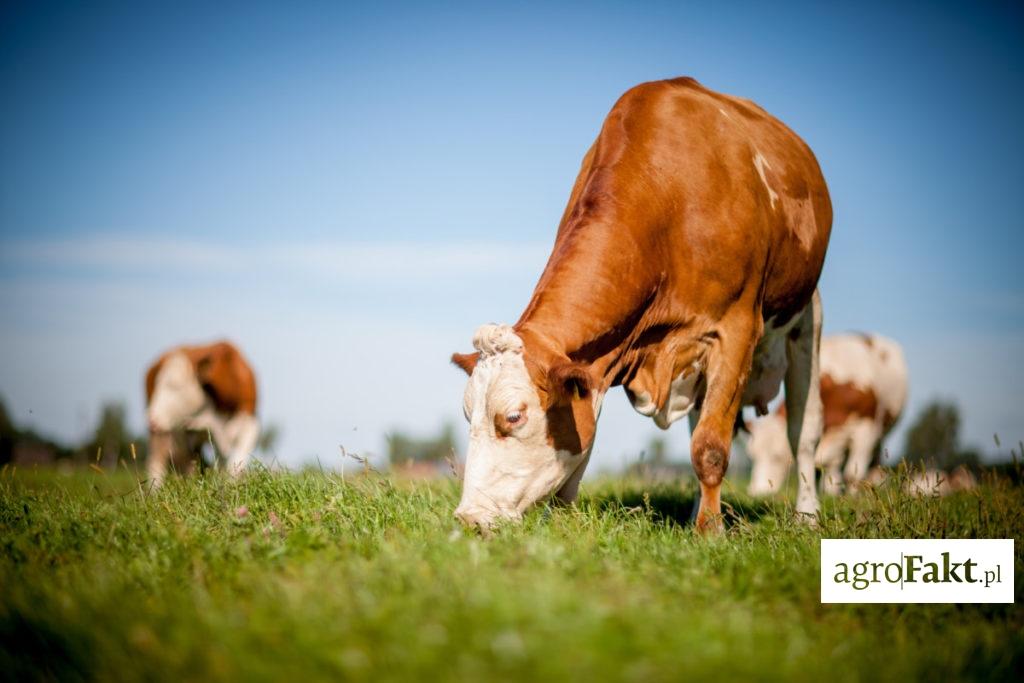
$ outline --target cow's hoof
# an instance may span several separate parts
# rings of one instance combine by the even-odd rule
[[[817,529],[819,526],[819,518],[817,512],[802,512],[798,510],[796,514],[796,518],[798,522],[812,529]]]
[[[695,524],[696,530],[702,535],[710,537],[719,536],[723,535],[725,530],[723,518],[721,514],[715,514],[711,513],[705,514],[699,512]]]

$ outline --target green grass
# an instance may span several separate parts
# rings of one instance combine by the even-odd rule
[[[505,528],[488,541],[459,529],[450,516],[459,492],[455,483],[397,484],[373,474],[354,479],[314,472],[287,474],[254,473],[235,483],[217,476],[171,481],[157,494],[144,494],[127,474],[5,472],[0,478],[0,677],[11,679],[389,680],[664,681],[714,677],[718,680],[1007,679],[1024,668],[1024,612],[1016,605],[819,605],[819,537],[1018,537],[1024,529],[1024,489],[990,479],[981,489],[938,500],[906,498],[891,488],[872,496],[826,501],[823,526],[818,532],[793,523],[790,502],[757,503],[736,493],[725,496],[733,511],[725,537],[704,539],[684,525],[694,494],[683,487],[611,480],[587,485],[578,507],[532,514],[523,526]],[[1017,541],[1015,569],[1017,595],[1021,595],[1023,550]]]

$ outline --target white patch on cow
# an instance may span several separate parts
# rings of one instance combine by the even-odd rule
[[[872,350],[876,360],[876,368],[874,380],[875,392],[880,408],[892,416],[900,417],[905,407],[908,393],[909,375],[907,364],[901,346],[893,340],[877,335],[871,335],[872,343]]]
[[[719,107],[719,112],[728,119],[732,120],[731,119],[731,118],[727,112],[723,109]]]
[[[668,429],[672,423],[685,416],[694,408],[697,384],[701,375],[699,363],[695,363],[682,372],[671,382],[669,394],[664,406],[653,415],[654,422],[660,429]]]
[[[189,431],[208,432],[225,464],[228,473],[233,476],[237,476],[243,472],[257,444],[260,432],[260,425],[257,417],[251,414],[242,412],[226,415],[216,412],[211,405],[189,420],[184,426]]]
[[[865,338],[858,334],[841,334],[829,336],[822,340],[822,373],[829,376],[836,384],[850,384],[861,389],[873,389],[875,374],[875,359]]]
[[[651,417],[657,412],[657,406],[649,392],[632,393],[627,391],[627,396],[630,400],[632,405],[637,412],[646,417]]]
[[[226,460],[227,471],[232,476],[239,476],[244,470],[252,453],[255,449],[260,435],[260,425],[258,420],[254,415],[239,412],[233,415],[227,420],[224,428],[226,440],[223,450]]]
[[[743,405],[753,405],[758,415],[765,415],[768,411],[768,405],[779,393],[788,365],[786,353],[786,337],[799,320],[799,316],[794,316],[781,326],[774,318],[766,323],[764,332],[754,351],[750,374],[743,398]]]
[[[775,414],[753,422],[747,439],[746,448],[752,463],[751,478],[748,490],[751,495],[767,495],[780,491],[788,476],[793,460],[791,449],[788,441],[786,421],[779,415]]]
[[[180,351],[167,356],[156,376],[154,388],[147,411],[147,417],[151,426],[157,431],[168,431],[182,427],[206,406],[208,399],[197,378],[194,367],[186,355]]]
[[[769,184],[766,176],[765,169],[771,170],[770,164],[759,150],[752,159],[761,180],[769,195],[771,206],[774,210],[778,195]]]
[[[464,408],[470,429],[461,500],[454,514],[468,524],[487,528],[499,519],[519,519],[531,505],[563,488],[585,462],[587,453],[572,453],[556,449],[548,443],[546,414],[524,363],[522,341],[508,325],[483,325],[474,336],[474,345],[480,355],[464,394]],[[518,411],[524,416],[508,436],[501,436],[496,431],[495,416]],[[593,404],[599,408],[599,399]]]
[[[787,355],[788,365],[785,377],[787,390],[786,405],[787,434],[791,447],[795,452],[797,464],[797,494],[796,509],[799,519],[811,524],[817,524],[817,515],[820,508],[815,485],[815,452],[823,432],[824,414],[820,390],[820,352],[819,343],[823,317],[820,293],[816,288],[809,304],[801,314],[801,333],[794,339],[787,340]]]
[[[865,478],[869,469],[875,448],[883,434],[883,427],[880,416],[873,418],[861,418],[848,420],[844,425],[848,429],[849,437],[849,445],[844,474],[846,482],[853,484],[859,482]]]

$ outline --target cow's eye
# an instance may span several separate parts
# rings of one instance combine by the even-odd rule
[[[496,413],[494,417],[494,424],[496,433],[499,437],[503,438],[511,435],[513,431],[521,427],[526,424],[528,417],[526,411],[526,405],[522,404],[518,409],[513,410],[503,413]]]

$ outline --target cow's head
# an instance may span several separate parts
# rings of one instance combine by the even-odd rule
[[[752,462],[751,478],[748,491],[752,495],[768,495],[779,492],[785,483],[793,460],[787,434],[786,418],[777,414],[773,414],[757,420],[750,426],[746,449]]]
[[[510,326],[486,324],[478,329],[472,341],[477,353],[453,355],[452,361],[469,374],[463,406],[470,428],[461,501],[454,514],[467,525],[487,529],[500,519],[519,519],[529,507],[555,493],[567,502],[574,499],[594,438],[598,398],[588,368],[565,358],[543,362],[539,353],[532,353]]]
[[[150,431],[155,433],[171,431],[184,426],[187,421],[203,409],[207,401],[200,375],[204,366],[210,363],[200,358],[197,366],[184,351],[175,351],[166,355],[151,368],[146,378],[148,406],[147,415]]]

